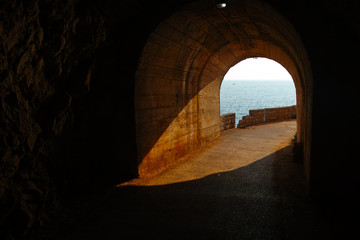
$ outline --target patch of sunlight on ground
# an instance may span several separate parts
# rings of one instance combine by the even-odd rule
[[[207,145],[194,151],[186,156],[180,159],[178,164],[154,177],[149,179],[137,179],[118,185],[118,187],[125,186],[157,186],[190,181],[203,178],[210,175],[217,174],[221,174],[227,172],[246,166],[259,160],[291,144],[296,128],[296,120],[291,120],[263,125],[253,126],[246,129],[233,129],[225,131],[220,137]]]

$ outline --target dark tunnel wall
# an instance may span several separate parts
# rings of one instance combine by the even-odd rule
[[[323,201],[322,204],[340,204],[355,206],[356,195],[359,191],[359,164],[356,160],[359,141],[356,136],[359,132],[357,125],[360,119],[360,114],[355,110],[359,101],[356,87],[359,77],[356,69],[360,61],[354,57],[360,54],[360,29],[358,24],[360,20],[360,6],[358,1],[307,1],[288,6],[279,4],[274,4],[289,19],[300,34],[308,51],[313,70],[314,84],[312,158],[312,183],[309,188],[312,196]],[[344,211],[345,207],[339,211]]]
[[[83,1],[79,0],[55,1],[46,0],[28,1],[15,1],[5,0],[0,3],[0,182],[0,239],[34,237],[38,228],[47,224],[56,216],[71,196],[84,196],[134,177],[137,173],[134,113],[134,77],[140,55],[149,35],[161,21],[190,1],[183,0],[171,1],[159,0],[155,6],[152,1],[139,0],[115,1]],[[359,102],[357,89],[360,46],[360,6],[357,0],[312,1],[308,0],[265,0],[289,20],[298,32],[308,52],[313,71],[314,85],[310,193],[319,203],[341,216],[355,206],[360,182],[358,156],[360,113],[357,108]],[[228,0],[228,7],[236,0]]]

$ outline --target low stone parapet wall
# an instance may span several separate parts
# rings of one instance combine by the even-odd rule
[[[295,105],[293,106],[285,107],[273,108],[259,109],[253,110],[249,110],[249,114],[248,116],[244,116],[239,122],[237,126],[239,128],[245,128],[245,127],[264,123],[271,122],[281,121],[285,120],[296,119],[296,107]]]
[[[227,113],[229,114],[220,115],[220,123],[221,131],[224,131],[228,129],[235,128],[235,113]]]

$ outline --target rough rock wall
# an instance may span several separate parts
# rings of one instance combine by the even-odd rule
[[[90,87],[91,69],[96,50],[105,39],[106,35],[102,25],[102,19],[90,15],[88,10],[77,8],[76,4],[71,1],[6,1],[1,3],[0,10],[0,97],[1,101],[0,108],[0,217],[1,233],[5,236],[16,235],[21,236],[34,226],[39,225],[48,217],[49,209],[55,207],[56,203],[53,190],[54,174],[50,176],[54,172],[61,169],[55,169],[57,165],[61,165],[52,155],[57,151],[55,143],[59,142],[66,132],[73,127],[79,105],[80,99],[89,94]]]
[[[131,159],[134,152],[131,139],[132,105],[127,102],[131,97],[131,69],[128,65],[134,65],[133,60],[125,55],[119,60],[120,53],[127,46],[122,43],[135,36],[123,26],[133,29],[123,20],[134,12],[129,8],[123,9],[124,3],[112,4],[115,8],[123,13],[121,18],[114,18],[119,12],[107,6],[110,2],[69,1],[1,1],[0,6],[0,179],[0,238],[19,238],[30,235],[32,231],[47,221],[70,192],[80,195],[101,186],[115,184],[136,174]],[[128,137],[123,131],[123,126],[130,132]],[[126,38],[118,32],[129,32]],[[127,143],[123,143],[122,136],[127,139]],[[123,112],[129,117],[123,119]],[[121,72],[126,67],[128,71]],[[128,93],[118,94],[123,91]]]

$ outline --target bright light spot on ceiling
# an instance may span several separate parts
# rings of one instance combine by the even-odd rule
[[[226,3],[220,3],[216,5],[218,9],[225,8],[226,7]]]

